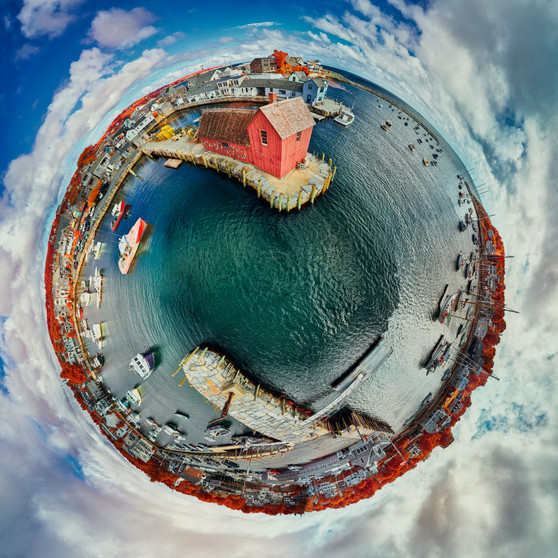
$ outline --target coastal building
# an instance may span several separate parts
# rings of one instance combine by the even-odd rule
[[[136,142],[149,127],[153,123],[155,122],[155,117],[150,113],[148,113],[131,129],[126,133],[126,139],[131,142]]]
[[[312,78],[302,83],[302,93],[304,101],[311,106],[322,103],[326,97],[328,85],[327,86],[327,81],[321,78]]]
[[[431,434],[443,431],[448,427],[451,421],[451,417],[440,409],[436,409],[422,424],[423,428],[426,432]]]
[[[262,58],[255,58],[250,64],[250,69],[252,73],[276,72],[277,68],[277,65],[274,57],[272,56]]]
[[[302,99],[296,98],[277,102],[275,95],[270,95],[270,103],[256,110],[232,108],[224,109],[211,109],[204,111],[199,128],[198,136],[206,150],[222,154],[254,165],[265,172],[281,178],[293,169],[306,158],[314,121]]]
[[[155,452],[156,448],[146,440],[142,438],[139,438],[134,445],[128,448],[128,453],[134,457],[139,459],[146,463],[149,461]]]

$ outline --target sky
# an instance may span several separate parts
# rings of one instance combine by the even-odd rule
[[[316,2],[214,2],[189,7],[192,3],[67,0],[3,0],[0,27],[1,78],[0,113],[4,129],[0,165],[0,557],[172,556],[187,551],[202,558],[226,551],[228,558],[259,556],[443,557],[552,557],[558,544],[558,443],[556,372],[558,325],[558,3],[544,0],[438,0],[411,2],[400,0],[349,0]],[[508,260],[506,302],[521,313],[509,316],[495,362],[495,374],[501,378],[474,392],[473,404],[453,432],[457,441],[366,501],[348,507],[294,517],[248,515],[191,499],[149,482],[143,474],[121,458],[61,384],[45,323],[43,274],[49,225],[82,149],[99,138],[112,118],[140,95],[198,69],[267,55],[276,48],[352,71],[394,92],[433,122],[489,192],[483,199],[512,259]]]

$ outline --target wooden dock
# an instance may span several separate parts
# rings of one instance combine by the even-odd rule
[[[187,134],[180,134],[168,140],[148,142],[141,146],[141,151],[150,157],[157,156],[166,157],[183,161],[227,174],[231,178],[237,179],[244,187],[248,186],[256,191],[258,197],[264,199],[274,208],[281,212],[300,208],[309,202],[313,204],[316,198],[327,191],[335,174],[336,169],[332,165],[331,158],[326,162],[324,153],[321,159],[308,152],[306,168],[297,168],[292,171],[282,178],[278,178],[257,168],[252,164],[248,164],[233,158],[205,150],[202,144],[194,140]]]

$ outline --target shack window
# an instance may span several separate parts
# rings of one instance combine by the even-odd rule
[[[261,136],[261,138],[262,144],[267,146],[268,145],[267,138],[267,131],[265,130],[260,130]]]
[[[230,148],[229,147],[228,143],[224,142],[222,142],[222,147],[226,149]]]
[[[297,141],[298,143],[301,139],[301,131],[297,132],[296,142]]]

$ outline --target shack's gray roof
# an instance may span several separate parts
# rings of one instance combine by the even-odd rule
[[[327,81],[322,78],[311,78],[305,83],[311,82],[315,83],[317,87],[327,87]]]

